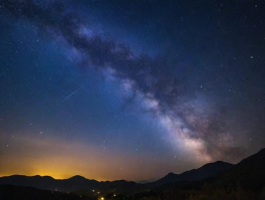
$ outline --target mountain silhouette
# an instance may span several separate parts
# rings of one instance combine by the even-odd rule
[[[240,188],[257,191],[264,190],[265,193],[265,148],[257,153],[244,159],[237,164],[231,166],[226,169],[222,170],[218,173],[207,178],[202,180],[195,180],[191,181],[184,178],[190,177],[185,174],[195,171],[198,172],[199,169],[202,175],[204,171],[208,169],[209,166],[214,166],[213,163],[207,164],[200,168],[195,170],[188,171],[178,175],[171,173],[165,177],[157,181],[161,185],[155,185],[156,182],[150,183],[157,187],[152,187],[161,191],[169,189],[180,190],[197,190],[202,188],[206,184],[210,185],[214,187],[224,188],[228,188],[233,189]],[[175,178],[183,175],[184,179]],[[175,181],[168,184],[168,182],[173,180]],[[196,179],[196,173],[193,172],[195,176],[194,179]],[[166,181],[163,183],[162,181]],[[174,180],[178,179],[177,181]]]
[[[265,149],[263,149],[255,154],[244,159],[239,163],[234,165],[220,161],[207,164],[197,169],[195,169],[179,174],[170,173],[157,181],[145,184],[140,184],[123,180],[99,182],[99,181],[87,179],[78,175],[68,179],[58,180],[48,176],[31,176],[31,177],[20,175],[16,175],[0,178],[0,190],[3,191],[4,189],[16,192],[17,190],[23,193],[23,190],[34,193],[39,191],[33,189],[35,188],[52,191],[71,192],[75,193],[79,195],[83,194],[93,196],[92,191],[99,191],[105,194],[129,194],[138,193],[142,191],[148,194],[151,192],[158,191],[163,193],[166,191],[200,191],[206,183],[207,184],[219,188],[230,188],[231,189],[240,187],[255,191],[261,191],[265,186]],[[35,187],[30,189],[27,187]],[[39,193],[43,193],[41,190]]]
[[[30,176],[16,175],[5,177],[0,177],[0,186],[5,184],[11,185],[28,186],[46,190],[60,191],[69,192],[83,189],[90,190],[101,190],[115,192],[132,192],[140,189],[162,185],[176,182],[185,181],[193,181],[202,180],[210,177],[215,175],[221,171],[229,168],[234,165],[219,161],[218,162],[206,164],[200,168],[191,170],[178,175],[173,173],[170,173],[163,178],[157,181],[150,183],[146,184],[142,184],[133,182],[129,182],[124,180],[99,182],[99,181],[88,179],[79,175],[74,176],[68,179],[55,179],[51,177],[47,176]]]
[[[30,187],[26,187],[10,185],[1,185],[0,188],[0,199],[3,200],[34,200],[38,199],[39,200],[93,200],[96,198],[82,197],[80,196],[75,194],[71,194],[53,191],[43,190],[35,188]]]
[[[142,187],[142,184],[138,184],[134,182],[122,180],[100,182],[95,180],[87,179],[84,177],[78,175],[67,179],[55,179],[51,177],[47,176],[38,176],[40,175],[35,176],[13,175],[14,176],[0,177],[0,185],[12,185],[32,187],[45,190],[68,192],[85,191],[83,190],[90,191],[95,190],[100,191],[125,193],[132,192],[141,187]]]
[[[179,174],[170,173],[168,174],[164,177],[154,182],[147,184],[150,186],[157,186],[161,185],[166,184],[177,182],[186,181],[198,181],[203,180],[216,175],[217,174],[222,171],[230,168],[233,166],[232,164],[220,161],[216,161],[218,162],[210,163],[209,163],[197,169],[195,169]]]
[[[210,181],[211,184],[221,186],[229,186],[227,187],[240,186],[246,188],[257,188],[257,189],[261,188],[265,186],[265,148],[264,148],[257,153],[249,157],[244,159],[240,162],[229,169],[226,170],[222,172],[216,177]]]

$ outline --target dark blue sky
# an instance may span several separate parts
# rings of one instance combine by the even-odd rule
[[[171,172],[177,173],[194,168],[211,161],[222,160],[234,163],[264,147],[264,117],[265,85],[264,81],[265,47],[263,12],[265,6],[263,2],[241,1],[178,1],[77,1],[22,1],[0,0],[1,11],[0,72],[1,82],[0,89],[0,165],[3,170],[0,175],[21,174],[31,175],[36,174],[65,178],[77,174],[100,180],[127,179],[131,180],[154,179]]]

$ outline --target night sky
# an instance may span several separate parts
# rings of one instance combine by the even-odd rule
[[[16,174],[35,175],[49,175],[55,178],[67,178],[78,174],[91,179],[104,180],[124,179],[137,181],[158,179],[170,172],[179,173],[219,160],[235,163],[265,147],[265,1],[243,0],[203,0],[199,1],[183,0],[179,1],[163,0],[68,0],[0,0],[0,176]]]

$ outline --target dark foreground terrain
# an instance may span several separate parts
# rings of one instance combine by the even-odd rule
[[[88,200],[91,199],[95,199],[93,198],[85,197],[81,197],[75,194],[71,194],[53,191],[43,190],[35,188],[30,187],[26,187],[10,185],[1,185],[0,188],[0,199],[3,200],[77,200],[84,199]]]
[[[258,152],[258,153],[247,158],[235,165],[218,161],[218,162],[207,164],[198,169],[188,171],[178,175],[171,173],[157,181],[146,184],[140,184],[133,182],[128,182],[123,180],[110,182],[99,182],[94,180],[90,180],[80,176],[76,176],[69,179],[61,180],[57,180],[50,177],[44,177],[38,176],[30,177],[18,175],[0,178],[0,199],[3,200],[45,200],[53,200],[98,199],[105,200],[109,199],[148,200],[170,200],[174,199],[178,200],[265,200],[265,148]]]

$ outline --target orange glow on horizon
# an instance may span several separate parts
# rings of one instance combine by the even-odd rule
[[[157,174],[163,163],[154,160],[144,155],[138,155],[128,152],[122,152],[108,149],[106,150],[99,146],[86,145],[80,142],[71,142],[56,138],[40,138],[18,137],[16,138],[12,138],[12,142],[8,141],[10,145],[4,151],[0,160],[1,171],[0,172],[0,176],[8,176],[16,174],[22,175],[33,176],[37,175],[44,176],[50,176],[56,179],[67,179],[76,175],[82,176],[88,179],[92,179],[100,181],[109,181],[125,179],[131,181],[144,180],[153,179],[165,175],[167,170],[163,173]],[[153,163],[152,167],[150,170],[150,163]],[[140,163],[139,160],[143,160]]]

